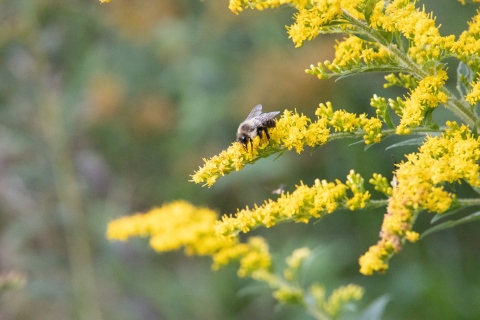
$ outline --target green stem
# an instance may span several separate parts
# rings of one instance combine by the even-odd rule
[[[408,55],[400,50],[396,45],[385,39],[381,32],[369,27],[367,24],[362,21],[356,19],[345,10],[343,10],[344,18],[348,21],[360,31],[368,36],[387,49],[399,62],[401,66],[406,69],[404,70],[419,79],[423,79],[428,76],[431,75],[419,65],[412,60]],[[467,124],[473,127],[478,120],[476,114],[471,110],[460,102],[449,90],[444,87],[442,90],[449,98],[445,106]]]
[[[458,203],[461,207],[468,207],[473,206],[480,205],[480,198],[475,198],[477,199],[457,199]]]
[[[58,200],[58,205],[61,216],[65,233],[65,243],[69,261],[72,280],[73,291],[76,302],[75,311],[78,319],[98,320],[102,319],[96,288],[96,283],[93,265],[93,256],[89,241],[90,236],[79,183],[75,172],[74,161],[68,139],[67,125],[65,124],[63,111],[65,106],[60,106],[59,93],[54,89],[49,89],[46,84],[42,89],[39,100],[40,119],[48,152],[50,158]]]

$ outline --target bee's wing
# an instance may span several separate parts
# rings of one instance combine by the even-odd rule
[[[260,115],[256,117],[261,123],[263,123],[274,118],[274,117],[280,113],[279,111],[274,111],[276,112],[273,112],[261,114]]]
[[[262,110],[262,106],[263,105],[259,104],[252,109],[250,113],[246,119],[247,120],[251,119],[260,115]]]

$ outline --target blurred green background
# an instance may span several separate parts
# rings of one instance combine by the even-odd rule
[[[0,298],[0,319],[311,319],[297,307],[277,307],[270,290],[248,279],[238,279],[234,265],[212,273],[209,258],[187,257],[180,252],[157,255],[143,238],[123,243],[109,243],[105,238],[106,224],[113,219],[181,198],[228,214],[274,196],[269,192],[284,183],[289,192],[301,181],[311,185],[316,178],[343,180],[352,168],[368,179],[374,171],[390,177],[394,160],[399,161],[414,148],[385,149],[395,138],[363,151],[363,145],[347,146],[354,141],[334,141],[311,153],[311,148],[298,155],[292,151],[274,161],[271,157],[221,179],[210,189],[187,181],[203,160],[225,150],[234,139],[237,127],[254,105],[261,103],[266,111],[296,109],[311,117],[320,102],[332,101],[334,108],[375,115],[368,102],[374,93],[392,98],[405,92],[383,89],[383,75],[366,75],[338,80],[321,81],[303,72],[310,64],[333,59],[335,36],[322,36],[296,50],[286,34],[285,25],[291,24],[293,10],[286,7],[262,12],[248,10],[237,16],[229,11],[227,0],[114,0],[108,4],[83,0],[2,0],[0,8],[0,275],[13,270],[26,274],[27,282],[23,289],[7,291]],[[378,238],[384,209],[372,211],[336,212],[318,224],[287,224],[251,232],[268,239],[279,271],[285,258],[295,248],[307,245],[319,254],[305,274],[305,283],[320,281],[330,290],[351,282],[364,286],[367,294],[359,304],[360,310],[386,292],[392,300],[386,308],[385,319],[480,319],[480,239],[478,222],[434,234],[414,245],[408,243],[401,254],[393,258],[387,274],[361,277],[357,260]],[[435,11],[443,35],[461,33],[478,7],[460,5],[457,1],[425,1],[427,11]],[[429,227],[429,215],[421,216],[415,228],[420,231]],[[440,109],[435,115],[441,125],[452,115]],[[466,197],[476,196],[469,188],[462,186],[456,189]],[[457,61],[448,61],[450,75],[454,77]]]

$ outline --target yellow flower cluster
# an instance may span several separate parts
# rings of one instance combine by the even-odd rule
[[[192,181],[196,183],[204,183],[209,186],[213,185],[219,177],[223,176],[233,171],[237,171],[243,168],[246,164],[253,163],[259,159],[283,151],[294,149],[299,153],[303,150],[305,145],[312,147],[324,145],[330,138],[330,127],[336,132],[350,133],[363,137],[367,145],[380,142],[383,136],[381,119],[375,118],[370,118],[363,114],[359,116],[341,110],[334,112],[331,103],[321,104],[315,113],[319,118],[315,121],[299,113],[285,110],[280,119],[276,123],[276,127],[269,130],[270,140],[262,139],[258,136],[253,139],[253,150],[244,148],[241,144],[236,142],[219,154],[207,160],[203,159],[206,164],[192,175]]]
[[[150,236],[150,244],[152,248],[159,252],[173,251],[178,250],[184,247],[187,255],[211,255],[226,246],[230,247],[235,244],[235,239],[218,239],[214,233],[214,224],[219,215],[214,211],[206,208],[198,208],[184,201],[177,201],[165,205],[159,208],[155,208],[144,214],[138,214],[117,219],[110,222],[107,229],[107,239],[114,240],[124,241],[131,237],[137,236],[144,237]]]
[[[284,4],[290,4],[298,8],[305,8],[310,4],[311,0],[229,0],[229,9],[236,14],[244,10],[244,8],[249,8],[253,9],[262,10],[269,8],[274,8]]]
[[[374,173],[373,178],[369,180],[370,183],[374,185],[375,190],[384,194],[387,196],[391,196],[393,191],[393,189],[391,185],[387,180],[387,179],[380,174]]]
[[[286,259],[287,266],[288,266],[284,271],[284,278],[290,281],[295,281],[297,277],[298,272],[301,266],[306,259],[310,257],[311,252],[309,248],[305,247],[294,250],[291,256]]]
[[[299,304],[304,306],[308,306],[308,310],[317,318],[321,319],[338,318],[341,312],[342,307],[354,300],[361,300],[364,291],[362,287],[351,284],[335,289],[327,300],[326,295],[325,288],[321,285],[317,283],[312,284],[308,290],[303,289],[298,283],[298,280],[301,267],[306,259],[310,257],[311,252],[309,248],[304,247],[295,250],[290,257],[286,258],[287,267],[284,271],[284,279],[266,269],[260,269],[252,274],[252,277],[257,280],[266,282],[274,291],[272,296],[282,304]]]
[[[323,26],[328,23],[337,18],[342,14],[342,10],[340,6],[341,1],[335,0],[312,0],[312,6],[308,8],[299,8],[299,12],[294,15],[295,23],[291,26],[287,27],[287,32],[294,43],[296,47],[300,47],[305,40],[310,40],[316,37]]]
[[[472,88],[471,92],[464,98],[472,105],[475,105],[480,99],[480,81],[476,81],[478,82],[472,83]]]
[[[226,150],[208,160],[204,159],[205,165],[199,168],[192,177],[192,181],[196,183],[204,183],[209,186],[213,185],[219,177],[229,173],[234,170],[238,171],[244,167],[247,163],[253,163],[259,159],[284,150],[290,150],[295,148],[298,153],[302,151],[305,144],[310,146],[321,145],[327,142],[329,134],[329,130],[321,119],[313,123],[309,118],[303,115],[285,110],[282,116],[277,122],[275,128],[269,130],[270,140],[262,139],[258,136],[253,139],[253,150],[250,149],[246,150],[241,144],[236,142]]]
[[[399,99],[396,101],[389,99],[389,103],[392,108],[401,118],[399,126],[396,129],[397,134],[408,134],[412,131],[410,129],[419,126],[424,119],[427,112],[437,107],[441,103],[447,103],[448,96],[443,91],[443,86],[448,78],[447,73],[443,70],[439,70],[435,76],[428,76],[418,82],[418,86],[410,92],[410,96],[403,101]]]
[[[400,250],[405,240],[414,242],[418,240],[418,234],[411,231],[412,227],[419,212],[423,210],[440,213],[444,212],[451,207],[456,200],[455,196],[444,190],[443,183],[451,183],[465,181],[475,187],[480,186],[479,166],[477,162],[480,158],[480,139],[474,137],[470,130],[465,125],[459,126],[454,122],[447,122],[448,130],[440,137],[428,137],[417,153],[407,155],[407,161],[399,164],[396,173],[398,184],[392,191],[382,227],[381,238],[377,244],[371,247],[367,253],[360,258],[359,262],[361,267],[360,272],[366,275],[370,275],[374,272],[384,272],[388,267],[388,260],[392,255]]]
[[[241,263],[237,274],[241,277],[251,276],[256,271],[269,269],[271,265],[271,257],[268,249],[268,245],[262,237],[250,237],[247,243],[238,243],[238,239],[233,236],[229,239],[216,237],[214,226],[218,216],[217,212],[204,208],[198,208],[184,201],[176,201],[154,209],[146,213],[120,218],[109,223],[107,230],[107,239],[124,241],[133,236],[150,237],[150,246],[158,252],[175,251],[184,248],[187,255],[207,255],[212,257],[213,261],[212,268],[216,270],[235,260]]]
[[[271,227],[278,223],[286,221],[292,221],[308,223],[311,218],[320,218],[326,213],[331,213],[339,208],[348,208],[352,210],[359,208],[364,208],[368,202],[370,197],[370,193],[364,190],[363,179],[352,170],[347,177],[346,185],[337,179],[335,183],[317,179],[311,188],[301,183],[293,193],[282,194],[278,200],[274,201],[270,199],[260,206],[255,205],[253,211],[247,208],[239,211],[233,216],[224,215],[221,221],[217,222],[215,228],[217,235],[228,237],[236,236],[240,231],[245,233],[255,228],[262,226]],[[347,197],[347,189],[353,193],[352,197]]]
[[[368,67],[376,67],[380,65],[395,65],[398,63],[385,47],[373,42],[367,42],[353,35],[346,38],[342,41],[337,41],[335,48],[335,59],[331,62],[327,60],[322,63],[318,63],[317,67],[311,64],[310,69],[304,70],[310,74],[315,75],[320,79],[327,79],[333,76],[338,76],[351,71],[357,72],[363,68]]]
[[[339,314],[341,307],[352,300],[360,300],[362,297],[364,292],[363,288],[356,285],[350,284],[349,285],[340,287],[334,290],[329,298],[326,302],[324,306],[324,310],[330,315],[334,317]]]
[[[332,127],[335,132],[362,133],[366,144],[371,144],[380,142],[383,136],[382,131],[382,122],[377,118],[369,118],[365,113],[357,117],[357,114],[349,113],[343,110],[334,111],[330,101],[325,104],[321,104],[315,113],[326,125]]]
[[[233,261],[240,261],[240,267],[238,271],[238,277],[251,277],[254,272],[264,271],[268,272],[271,267],[271,257],[268,245],[262,237],[250,237],[247,243],[240,243],[234,246],[223,248],[213,255],[213,264],[212,268],[216,270],[225,265],[227,265]]]
[[[417,9],[414,4],[408,1],[400,0],[395,0],[389,4],[384,13],[372,16],[371,25],[382,30],[393,32],[399,31],[411,42],[408,54],[415,62],[422,64],[432,60],[439,60],[447,53],[454,42],[454,36],[441,37],[438,28],[435,24],[435,19],[431,14],[427,14],[424,10]]]
[[[469,58],[471,56],[479,56],[480,48],[480,11],[477,11],[477,14],[473,17],[472,21],[468,23],[469,27],[466,31],[462,32],[458,40],[453,44],[452,49],[464,62],[468,64],[470,63]]]

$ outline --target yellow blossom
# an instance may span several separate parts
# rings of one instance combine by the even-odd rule
[[[318,35],[321,28],[326,24],[339,17],[342,13],[339,0],[313,0],[311,8],[299,8],[299,12],[294,15],[295,23],[291,26],[287,28],[289,36],[295,44],[296,47],[300,47],[305,40],[310,40],[314,38]]]
[[[349,133],[364,138],[366,144],[379,143],[383,137],[382,130],[382,122],[377,118],[369,118],[365,115],[356,116],[355,114],[341,110],[333,112],[332,103],[321,104],[315,113],[319,118],[314,121],[302,114],[286,110],[276,122],[276,126],[269,130],[270,140],[262,139],[258,136],[253,139],[253,151],[250,147],[246,150],[241,144],[236,142],[219,154],[208,159],[203,159],[204,165],[192,175],[192,181],[196,183],[203,183],[211,187],[219,177],[241,169],[247,164],[251,164],[260,159],[282,151],[294,149],[299,153],[303,151],[305,145],[316,147],[325,144],[331,136],[330,131],[332,129],[337,132]]]
[[[418,241],[420,236],[419,233],[412,231],[407,231],[405,235],[405,237],[408,241],[413,242],[414,242]]]
[[[313,147],[327,143],[330,132],[326,125],[325,121],[321,119],[312,123],[311,119],[296,112],[285,110],[282,116],[276,123],[276,127],[269,130],[270,140],[262,139],[258,136],[253,139],[253,150],[249,147],[247,151],[240,143],[235,142],[227,149],[207,160],[203,159],[205,163],[192,177],[192,181],[196,183],[204,183],[209,186],[212,186],[218,178],[233,171],[237,171],[243,168],[246,164],[253,163],[259,159],[281,151],[295,149],[299,154],[303,149],[305,144]]]
[[[229,247],[225,247],[221,249],[212,256],[214,262],[212,268],[216,270],[223,266],[228,264],[233,261],[240,261],[240,267],[237,274],[241,277],[251,276],[255,272],[261,270],[268,270],[271,266],[271,257],[268,249],[268,245],[262,237],[253,237],[248,239],[248,243],[240,243]]]
[[[428,111],[437,107],[441,103],[446,103],[447,99],[447,95],[442,90],[442,88],[448,78],[446,72],[443,70],[439,70],[435,76],[430,76],[426,77],[420,81],[415,89],[411,91],[410,96],[404,101],[398,100],[395,105],[391,99],[390,102],[391,106],[401,117],[400,123],[396,130],[397,134],[406,134],[410,133],[410,128],[414,128],[420,125],[425,116]],[[398,107],[395,106],[399,103]]]
[[[423,210],[439,213],[445,212],[451,207],[455,199],[454,195],[444,190],[443,184],[465,181],[475,187],[480,185],[480,169],[477,163],[480,158],[480,139],[474,137],[466,125],[459,126],[454,122],[447,122],[448,130],[440,137],[428,137],[417,153],[407,155],[407,161],[399,164],[396,173],[398,184],[392,191],[392,195],[389,200],[381,231],[381,238],[377,244],[371,247],[367,253],[360,258],[360,272],[370,276],[374,271],[383,272],[388,268],[387,260],[395,253],[401,250],[405,239],[413,242],[418,239],[418,235],[411,230],[419,212]],[[376,177],[377,184],[383,183],[381,179]]]
[[[469,27],[466,31],[462,32],[459,38],[452,46],[452,51],[459,55],[462,60],[467,63],[469,62],[469,56],[479,56],[480,48],[480,37],[479,39],[480,31],[480,11],[477,11],[477,14],[473,17],[472,21],[468,23]]]
[[[273,292],[273,297],[279,301],[281,303],[286,304],[288,303],[293,304],[297,304],[301,302],[302,302],[304,296],[304,292],[301,288],[287,285],[283,285],[278,289]]]
[[[282,194],[277,201],[269,200],[260,206],[255,206],[251,211],[248,207],[239,211],[233,216],[224,215],[221,220],[216,224],[215,228],[218,235],[230,237],[235,236],[240,232],[246,233],[255,228],[262,226],[270,227],[280,222],[287,221],[292,221],[308,223],[310,219],[323,217],[325,213],[330,213],[334,211],[338,208],[348,208],[352,210],[356,208],[363,208],[369,200],[370,194],[363,187],[363,179],[357,175],[352,170],[347,179],[352,179],[350,183],[344,184],[337,179],[335,183],[317,179],[312,187],[308,187],[302,183],[291,193]],[[349,198],[346,191],[350,189],[353,193],[353,197]]]
[[[392,196],[393,189],[386,178],[379,174],[375,173],[374,172],[372,179],[369,180],[370,183],[374,185],[375,190],[380,192],[388,196]]]
[[[465,97],[468,102],[472,105],[475,105],[480,99],[480,81],[477,80],[475,83],[472,83],[472,89],[469,94]]]
[[[291,256],[286,259],[287,264],[289,268],[294,269],[298,269],[305,259],[306,259],[310,256],[311,252],[309,248],[305,247],[294,250]]]
[[[432,14],[428,14],[423,10],[417,9],[414,4],[401,0],[396,0],[389,4],[383,14],[373,15],[371,21],[371,25],[386,31],[394,32],[399,31],[411,42],[408,53],[411,58],[417,63],[422,64],[432,60],[438,60],[447,54],[454,41],[454,36],[441,37],[438,28],[435,24],[435,19]]]
[[[214,233],[214,224],[218,216],[216,212],[206,208],[198,208],[184,201],[176,201],[165,205],[159,208],[155,208],[144,214],[138,214],[117,219],[110,222],[107,229],[107,238],[111,240],[117,240],[124,241],[131,237],[137,236],[144,237],[150,236],[150,245],[157,251],[161,252],[178,250],[184,247],[186,253],[190,255],[194,254],[199,255],[210,255],[221,248],[232,246],[236,240],[218,239]]]
[[[352,300],[359,300],[363,297],[364,292],[363,288],[357,285],[349,284],[349,285],[337,288],[333,292],[325,304],[324,308],[327,313],[333,317],[336,317],[339,313],[341,309],[344,305]]]

